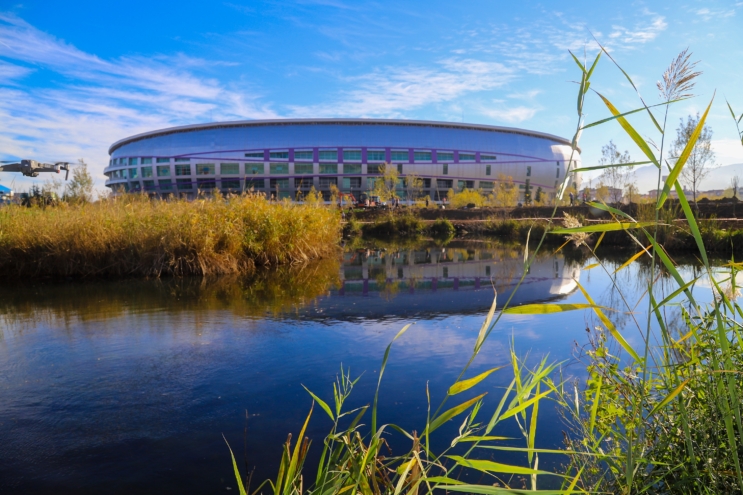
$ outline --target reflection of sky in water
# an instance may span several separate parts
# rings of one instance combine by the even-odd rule
[[[293,292],[319,278],[253,281],[241,290],[199,283],[185,288],[168,282],[111,284],[15,289],[0,300],[25,303],[0,303],[0,460],[0,491],[32,493],[125,493],[211,493],[233,485],[231,468],[221,436],[224,432],[241,460],[245,409],[248,413],[249,463],[257,465],[257,480],[273,474],[287,433],[298,429],[311,403],[301,383],[330,401],[333,381],[342,362],[355,375],[363,373],[349,407],[371,401],[384,348],[405,323],[416,322],[394,346],[380,396],[380,420],[420,431],[426,416],[425,390],[428,384],[435,408],[468,358],[492,296],[491,283],[498,288],[500,303],[507,299],[522,262],[521,252],[467,246],[414,252],[364,252],[347,254],[339,284],[311,293]],[[582,368],[570,362],[576,344],[586,344],[586,327],[593,324],[590,313],[576,312],[545,316],[504,316],[467,376],[507,362],[510,343],[533,364],[548,352],[552,360],[566,361],[567,372],[582,376]],[[513,300],[519,303],[541,301],[584,302],[571,279],[576,276],[601,304],[618,304],[607,274],[597,268],[583,272],[560,255],[540,257]],[[537,443],[555,448],[563,436],[553,411],[543,409]],[[488,390],[485,411],[490,411],[511,376],[502,371],[461,399]],[[641,274],[634,267],[618,273],[618,284],[627,288],[633,304],[643,291]],[[316,453],[330,423],[318,408],[309,432]],[[614,313],[629,342],[639,348],[641,341],[629,318]],[[460,425],[454,422],[441,429],[441,442]],[[645,303],[637,306],[637,319],[644,322]]]

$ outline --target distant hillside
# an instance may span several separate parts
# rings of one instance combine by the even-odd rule
[[[738,175],[741,179],[741,185],[743,188],[743,163],[739,163],[720,167],[711,170],[699,188],[700,191],[719,189],[726,189],[730,187],[730,180],[734,175]],[[634,170],[635,176],[635,181],[641,193],[645,193],[655,189],[657,182],[657,168],[651,164],[647,166],[639,167]],[[592,179],[594,188],[598,183],[598,179]],[[667,173],[662,174],[667,176]]]

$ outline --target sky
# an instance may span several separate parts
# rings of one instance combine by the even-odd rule
[[[743,163],[743,151],[725,100],[740,114],[743,108],[743,1],[593,1],[553,2],[356,0],[157,1],[127,0],[56,2],[45,0],[0,0],[0,160],[29,158],[46,161],[85,161],[102,189],[110,144],[137,133],[178,125],[242,119],[336,117],[421,119],[518,127],[572,138],[578,121],[576,98],[580,71],[569,53],[592,59],[597,54],[596,37],[627,72],[648,104],[660,102],[656,82],[677,54],[688,47],[702,72],[692,98],[669,107],[667,139],[673,139],[680,118],[703,110],[715,96],[708,122],[712,130],[717,165]],[[604,56],[595,70],[592,87],[624,112],[641,105],[634,90],[614,64]],[[585,130],[580,139],[584,166],[597,164],[603,145],[612,140],[639,162],[643,156],[615,122]],[[586,124],[610,115],[596,94],[589,95],[584,111]],[[0,173],[0,183],[20,191],[46,178],[28,179],[16,174]],[[642,134],[660,143],[660,136],[642,112],[630,120]]]

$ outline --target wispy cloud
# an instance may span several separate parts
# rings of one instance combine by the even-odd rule
[[[512,70],[499,63],[483,61],[472,59],[449,58],[438,61],[433,67],[388,67],[362,76],[346,79],[348,83],[358,88],[343,92],[338,99],[321,105],[301,106],[292,106],[288,109],[295,116],[405,117],[407,112],[432,104],[451,101],[470,93],[498,88],[513,80],[514,74]]]
[[[509,108],[496,106],[495,108],[481,110],[483,114],[499,122],[516,123],[520,123],[530,119],[539,111],[539,108],[535,107],[518,106]]]
[[[608,36],[613,45],[618,45],[624,48],[633,48],[654,40],[666,29],[668,25],[663,16],[656,16],[649,24],[645,23],[636,25],[631,28],[626,28],[619,25],[612,26],[612,31]]]
[[[210,67],[215,63],[179,54],[168,57],[123,57],[112,60],[105,60],[38,30],[18,17],[0,14],[0,56],[6,60],[0,62],[0,119],[4,124],[0,130],[0,148],[10,158],[32,158],[44,160],[68,160],[82,157],[88,161],[100,184],[103,180],[102,172],[108,162],[107,149],[111,143],[126,136],[148,130],[202,120],[223,120],[251,118],[271,118],[277,115],[270,106],[262,103],[259,96],[227,87],[214,79],[198,75],[199,70]],[[21,89],[18,82],[33,71],[49,71],[63,76],[66,82],[47,88]]]

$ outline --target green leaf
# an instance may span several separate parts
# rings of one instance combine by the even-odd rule
[[[565,303],[561,304],[528,304],[509,308],[503,311],[506,314],[546,314],[570,311],[576,310],[589,309],[593,307],[591,304],[577,303]]]
[[[484,441],[505,440],[511,440],[515,439],[511,437],[495,436],[485,435],[487,436],[471,436],[460,438],[457,442],[479,442]]]
[[[619,112],[609,100],[599,93],[598,94],[612,114],[616,116],[619,124],[647,157],[653,163],[659,168],[661,167],[655,156],[649,146],[646,142],[624,117],[621,117]]]
[[[664,407],[669,403],[683,390],[690,380],[689,378],[683,382],[677,387],[667,396],[650,411],[649,415],[651,416]]]
[[[226,439],[223,434],[223,438],[227,444],[230,452],[231,457],[234,470],[235,477],[238,485],[240,495],[248,495],[244,487],[241,477],[233,452]]]
[[[614,214],[617,216],[629,219],[631,222],[636,223],[636,220],[626,213],[622,211],[602,203],[596,202],[588,202],[589,205],[594,207]]]
[[[466,380],[460,381],[451,386],[448,391],[448,395],[455,395],[471,388],[475,386],[494,372],[503,368],[505,366],[498,366],[500,367],[493,368],[478,375],[472,378]]]
[[[648,246],[648,248],[644,248],[646,249],[640,251],[631,257],[622,265],[613,272],[617,273],[631,264],[644,254],[646,254],[650,255],[649,251],[649,248],[653,246]]]
[[[611,168],[624,167],[630,167],[652,163],[653,162],[647,161],[640,161],[642,162],[637,162],[614,164],[604,165],[576,168],[570,172],[581,172],[595,170]]]
[[[321,407],[328,415],[333,422],[335,419],[331,410],[327,403],[322,400],[318,397],[306,387],[307,386],[302,385],[303,387]]]
[[[539,474],[553,474],[548,472],[537,470],[527,467],[504,464],[486,460],[480,460],[468,459],[461,456],[446,456],[455,461],[458,465],[475,469],[486,472],[493,472],[509,474],[520,474],[524,475]]]
[[[602,53],[603,52],[599,51],[591,67],[588,71],[586,78],[590,80],[590,78],[592,74],[598,63]]]
[[[594,311],[606,328],[623,348],[629,353],[636,362],[642,362],[639,356],[624,338],[614,325],[603,312],[600,307],[595,305],[592,299],[588,293],[576,279],[576,284],[581,291],[588,302],[594,306]]]
[[[684,165],[692,152],[703,129],[708,114],[714,100],[714,95],[704,113],[700,119],[697,125],[685,147],[668,176],[665,182],[662,193],[657,202],[657,209],[660,209],[664,204],[670,192],[670,188],[674,185]]]
[[[574,54],[569,50],[568,50],[571,55],[573,59],[579,67],[583,73],[586,73],[586,70],[584,66]]]
[[[692,233],[705,266],[709,271],[709,262],[704,244],[694,215],[687,200],[682,188],[678,182],[675,182],[674,185],[681,205]]]
[[[464,482],[444,476],[434,476],[422,478],[421,482],[442,483],[447,483],[455,485],[461,485],[465,484]]]
[[[684,100],[682,99],[678,99],[667,102],[660,103],[655,105],[652,105],[648,107],[644,106],[640,108],[634,110],[609,117],[592,123],[584,126],[580,129],[586,130],[585,129],[605,123],[616,119],[622,117],[646,110],[653,107],[666,105]]]
[[[456,416],[467,410],[486,395],[488,393],[483,393],[474,398],[467,401],[446,411],[439,416],[433,419],[426,429],[426,434],[430,435],[434,431],[446,422]]]
[[[551,390],[537,394],[528,400],[522,403],[515,407],[509,409],[499,418],[502,420],[514,416],[519,413],[523,411],[532,405],[536,403],[551,393]]]
[[[480,329],[476,343],[475,348],[475,353],[478,353],[486,337],[488,328],[490,327],[496,309],[497,295],[497,291],[494,296],[492,304],[487,316]]]
[[[376,434],[377,414],[378,396],[382,379],[393,343],[399,338],[409,329],[412,324],[407,324],[400,330],[387,347],[383,359],[380,369],[377,388],[375,394],[372,410],[372,419],[371,424],[372,430],[372,434]]]
[[[557,228],[548,232],[552,234],[569,234],[582,232],[587,233],[601,232],[627,230],[655,225],[655,222],[648,221],[646,222],[616,222],[595,224],[586,226],[570,228]]]

